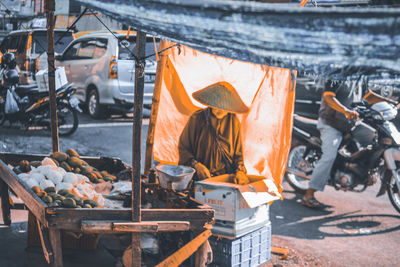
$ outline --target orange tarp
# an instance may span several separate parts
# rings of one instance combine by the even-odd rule
[[[245,165],[249,174],[258,175],[274,179],[276,185],[280,186],[285,170],[287,157],[290,147],[295,92],[290,69],[270,67],[221,57],[197,51],[188,47],[181,46],[180,51],[177,47],[167,50],[168,56],[165,66],[162,66],[162,77],[159,109],[156,123],[153,152],[154,158],[162,163],[177,164],[178,160],[178,141],[181,133],[190,115],[199,108],[204,108],[204,106],[192,98],[192,93],[218,81],[227,81],[235,87],[244,102],[250,109],[249,113],[239,116],[242,127],[243,151]],[[167,48],[173,43],[166,43]]]

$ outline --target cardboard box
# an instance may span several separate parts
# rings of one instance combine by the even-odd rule
[[[36,73],[35,76],[36,80],[39,90],[39,92],[44,92],[49,90],[48,87],[48,71],[46,68],[45,70],[41,70]],[[55,71],[55,88],[56,90],[60,88],[68,83],[64,67],[57,67]]]
[[[240,185],[229,183],[233,175],[223,175],[204,180],[195,182],[195,198],[200,201],[212,207],[215,211],[215,220],[237,222],[251,218],[257,211],[257,207],[281,198],[277,188],[271,179],[266,179],[265,177],[248,175],[250,183],[246,185]]]

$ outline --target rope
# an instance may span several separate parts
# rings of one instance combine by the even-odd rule
[[[59,44],[58,43],[75,25],[83,16],[87,11],[88,10],[87,6],[84,10],[75,20],[67,29],[58,39],[54,44],[55,45]]]
[[[90,11],[94,17],[110,32],[118,41],[119,39],[111,29],[98,17],[96,15],[93,11],[92,8]],[[128,50],[131,55],[138,64],[140,64],[142,63],[140,59],[138,58],[137,57],[124,43],[120,43],[124,48]]]

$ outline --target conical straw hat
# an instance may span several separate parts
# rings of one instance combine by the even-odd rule
[[[235,113],[245,113],[249,111],[248,107],[244,104],[239,95],[233,86],[229,83],[224,81],[213,84],[193,93],[192,95],[194,99],[205,105],[227,111]]]

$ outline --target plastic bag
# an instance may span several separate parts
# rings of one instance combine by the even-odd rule
[[[10,114],[18,112],[19,110],[18,104],[14,96],[9,89],[8,91],[7,89],[7,93],[5,107],[5,112],[6,114]]]
[[[159,246],[158,241],[154,236],[150,234],[145,233],[141,235],[141,241],[142,251],[145,253],[153,254],[154,255],[158,254],[159,250]]]

